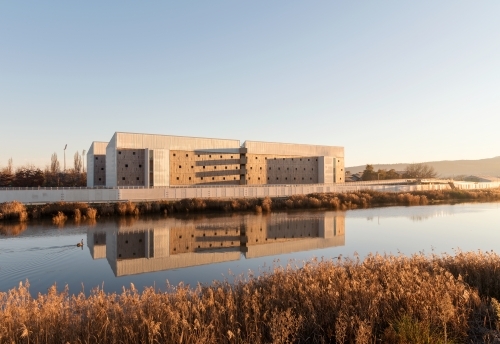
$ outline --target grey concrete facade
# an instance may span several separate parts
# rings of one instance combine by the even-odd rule
[[[160,187],[202,185],[230,185],[327,184],[341,183],[345,181],[344,162],[344,148],[336,146],[325,146],[268,142],[246,141],[240,146],[240,140],[189,137],[115,132],[105,149],[105,167],[96,167],[102,160],[87,159],[97,169],[93,174],[88,176],[88,186],[124,187],[136,186],[143,187]],[[96,158],[94,151],[98,143],[93,143],[90,156]],[[105,171],[105,176],[96,176],[100,171]],[[100,152],[102,152],[102,146],[99,142]]]
[[[106,164],[106,148],[108,144],[107,142],[102,142],[94,141],[91,145],[87,154],[87,187],[102,186],[106,186],[106,170],[105,172]]]

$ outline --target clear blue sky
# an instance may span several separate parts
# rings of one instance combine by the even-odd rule
[[[89,148],[91,141],[108,141],[116,131],[333,145],[345,146],[346,165],[486,158],[500,155],[500,1],[281,1],[79,1],[0,1],[0,166],[5,166],[11,156],[16,167],[29,162],[42,167],[49,163],[51,154],[57,152],[62,162],[64,144],[68,144],[67,157],[71,162],[74,152]]]

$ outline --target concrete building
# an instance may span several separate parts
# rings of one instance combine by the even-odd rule
[[[344,147],[247,141],[240,145],[240,140],[202,138],[116,132],[109,143],[93,142],[87,155],[88,165],[88,186],[125,187],[131,186],[148,187],[190,186],[197,185],[258,185],[281,184],[325,184],[344,183]]]

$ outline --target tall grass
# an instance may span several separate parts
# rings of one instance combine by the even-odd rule
[[[17,220],[21,222],[28,219],[28,214],[25,205],[16,201],[11,202],[0,203],[0,220]]]
[[[489,189],[487,190],[443,190],[404,192],[400,193],[369,191],[359,191],[343,193],[315,193],[307,195],[295,195],[287,197],[266,198],[210,199],[193,198],[174,201],[130,202],[115,202],[95,204],[90,204],[78,202],[56,202],[43,205],[25,206],[18,202],[0,203],[0,220],[13,219],[23,221],[28,218],[55,217],[60,212],[69,218],[77,218],[78,212],[88,217],[90,207],[96,211],[93,218],[113,216],[136,216],[142,214],[165,214],[203,212],[229,212],[246,211],[265,212],[294,209],[323,209],[344,210],[379,206],[400,205],[408,206],[433,204],[441,202],[462,201],[500,201],[500,189]]]
[[[27,283],[7,292],[0,293],[0,343],[47,343],[75,342],[94,343],[296,343],[445,343],[486,342],[497,334],[499,319],[492,297],[498,293],[497,281],[500,277],[500,257],[492,253],[470,252],[449,256],[431,256],[415,255],[411,257],[370,255],[365,260],[351,259],[328,261],[317,260],[308,262],[299,268],[295,266],[279,267],[258,277],[241,278],[232,283],[225,281],[191,289],[185,286],[168,286],[168,292],[161,292],[149,287],[140,292],[133,285],[119,293],[105,293],[101,288],[94,289],[88,298],[84,293],[70,295],[67,289],[58,292],[54,285],[47,293],[32,297]]]

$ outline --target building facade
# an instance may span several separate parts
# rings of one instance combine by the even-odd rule
[[[204,185],[256,185],[279,184],[323,184],[344,183],[344,147],[247,141],[240,145],[238,140],[186,137],[162,135],[123,133],[116,132],[109,143],[93,142],[88,152],[88,186],[125,187],[131,186],[148,187],[158,187]]]

